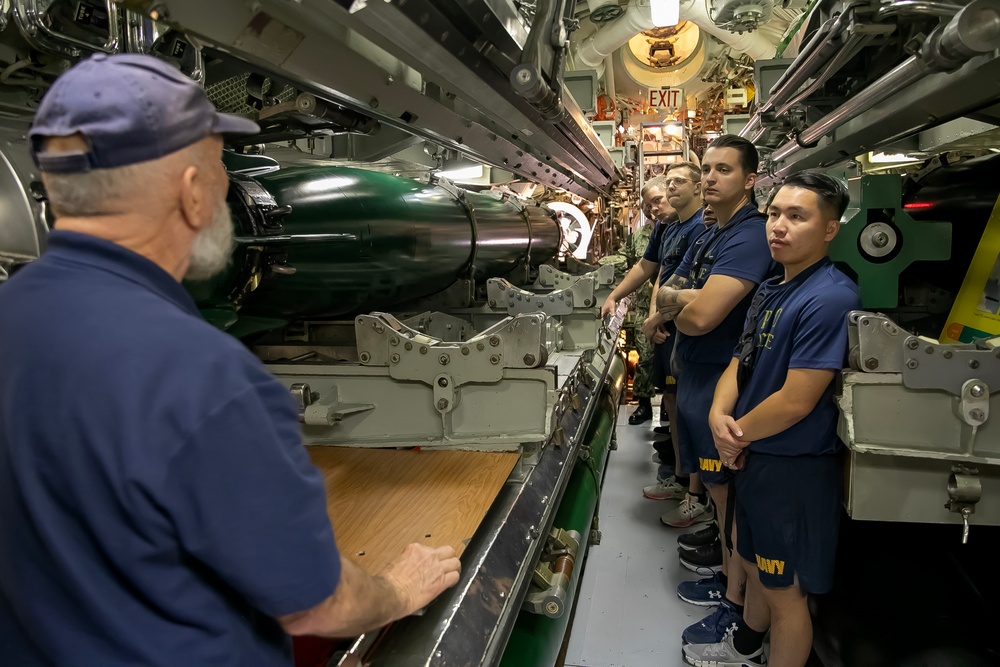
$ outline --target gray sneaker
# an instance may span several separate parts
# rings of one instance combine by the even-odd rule
[[[666,512],[659,518],[664,525],[674,527],[683,528],[702,523],[709,523],[715,519],[714,505],[700,503],[694,495],[687,495],[676,508]]]
[[[643,488],[643,493],[644,497],[655,500],[682,500],[687,494],[687,487],[679,484],[674,476],[671,476],[665,480],[656,482]]]
[[[698,667],[762,667],[767,665],[767,658],[762,647],[750,655],[741,654],[733,645],[733,626],[726,633],[721,642],[714,644],[688,644],[683,647],[684,658],[686,663]]]

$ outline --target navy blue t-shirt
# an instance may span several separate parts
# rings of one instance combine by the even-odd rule
[[[654,227],[643,255],[643,259],[658,265],[661,263],[663,247],[663,239],[666,229],[670,225],[658,220],[654,223]]]
[[[55,231],[45,254],[0,286],[0,566],[0,663],[14,665],[291,665],[291,643],[274,617],[314,607],[332,593],[340,577],[339,557],[327,513],[324,481],[303,447],[297,411],[290,395],[238,341],[205,323],[186,291],[154,262],[115,244],[77,233]]]
[[[753,370],[738,399],[733,415],[738,420],[784,386],[789,369],[842,369],[845,365],[848,348],[847,313],[860,307],[858,288],[826,258],[822,265],[809,275],[801,274],[784,285],[781,277],[769,279],[757,289],[763,293],[755,334],[756,356]],[[839,445],[836,429],[838,412],[833,399],[834,387],[832,382],[813,410],[801,421],[781,433],[752,443],[749,448],[753,452],[787,456],[820,455],[837,452]]]
[[[747,204],[735,213],[724,227],[714,227],[695,239],[674,275],[690,280],[687,288],[702,289],[711,275],[721,275],[746,280],[758,285],[775,271],[766,237],[765,226],[766,219],[753,205]],[[752,289],[715,329],[701,336],[678,335],[676,353],[683,361],[708,364],[727,365],[744,326],[744,320],[752,298]]]
[[[703,215],[703,209],[698,209],[696,213],[686,220],[670,224],[663,233],[659,280],[662,286],[675,272],[683,259],[692,240],[704,230]]]

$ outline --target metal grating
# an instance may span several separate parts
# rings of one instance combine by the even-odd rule
[[[256,118],[258,111],[248,104],[247,84],[250,74],[246,73],[206,86],[206,92],[209,98],[220,112],[238,114]],[[267,88],[271,85],[271,79],[266,79],[264,89],[268,95],[279,102],[286,102],[292,100],[297,92],[293,86],[287,86],[276,95]]]

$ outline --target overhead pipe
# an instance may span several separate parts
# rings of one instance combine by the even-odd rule
[[[898,0],[880,8],[876,15],[876,20],[881,20],[899,14],[917,14],[951,18],[958,12],[961,6],[949,3],[924,0]]]
[[[973,0],[955,15],[947,25],[937,28],[924,43],[917,54],[912,56],[829,114],[799,133],[796,139],[788,142],[771,155],[772,162],[782,162],[795,153],[815,143],[821,138],[897,92],[934,72],[954,71],[973,57],[1000,49],[1000,0]]]
[[[577,65],[584,65],[589,68],[599,69],[605,59],[629,41],[636,34],[650,30],[654,27],[649,6],[642,7],[637,5],[637,0],[633,2],[621,17],[607,23],[593,34],[581,42],[576,50],[574,60]]]
[[[777,44],[769,40],[759,30],[740,34],[736,34],[716,25],[710,17],[707,5],[707,0],[689,0],[681,4],[681,19],[693,22],[702,30],[712,35],[738,52],[747,54],[755,60],[770,59],[774,57],[776,52]]]
[[[831,61],[841,49],[843,45],[837,45],[843,24],[844,18],[852,7],[848,7],[841,13],[823,23],[812,38],[804,45],[797,56],[769,91],[767,101],[761,106],[741,132],[740,136],[749,137],[752,142],[757,141],[766,131],[762,124],[762,116],[779,105],[783,105],[797,90],[825,64]]]

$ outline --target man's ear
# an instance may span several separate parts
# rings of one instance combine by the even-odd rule
[[[204,214],[204,209],[208,202],[203,178],[200,178],[198,166],[190,165],[182,172],[180,190],[180,210],[186,223],[192,231],[198,232],[211,221],[211,217]]]
[[[758,174],[754,173],[750,173],[747,177],[745,188],[749,190],[753,190],[755,186],[757,178],[758,178]]]
[[[834,239],[839,232],[841,224],[839,219],[830,219],[827,223],[825,238],[825,241],[829,243]]]

